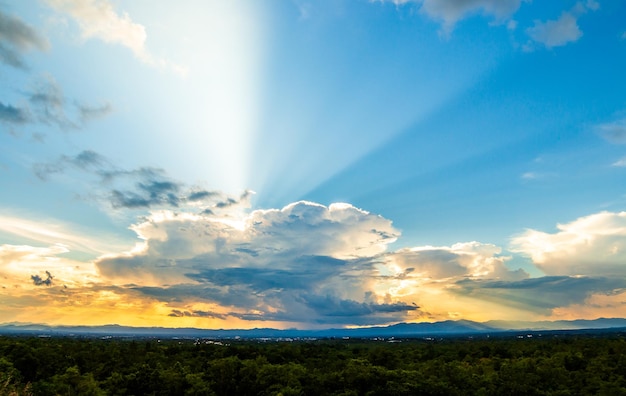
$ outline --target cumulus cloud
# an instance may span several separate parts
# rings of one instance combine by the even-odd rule
[[[444,33],[450,33],[457,22],[465,18],[470,15],[479,14],[493,17],[499,22],[505,21],[519,9],[522,0],[388,0],[398,5],[412,3],[416,3],[421,5],[420,10],[433,19],[442,22]]]
[[[511,239],[512,250],[529,256],[537,267],[548,275],[626,276],[626,212],[602,212],[577,219],[569,223],[557,225],[558,232],[550,233],[534,230],[529,230]]]
[[[120,255],[102,257],[95,263],[103,276],[116,281],[137,284],[137,289],[154,298],[183,301],[198,300],[217,303],[230,308],[229,315],[248,320],[288,320],[293,322],[344,323],[378,320],[387,322],[402,318],[406,312],[418,308],[398,301],[376,300],[364,282],[370,277],[376,277],[373,258],[381,255],[398,236],[390,221],[347,204],[322,205],[301,201],[275,210],[255,210],[240,218],[225,215],[209,215],[166,211],[154,212],[143,221],[132,228],[144,242],[133,251]],[[322,308],[320,301],[334,302]]]
[[[585,3],[579,1],[571,10],[562,12],[558,19],[545,21],[535,21],[534,25],[525,31],[534,42],[541,44],[547,48],[563,46],[569,43],[578,41],[583,35],[583,33],[578,25],[578,18],[582,15],[589,11],[594,11],[599,8],[599,4],[593,0],[589,0]],[[532,46],[527,46],[526,49],[532,49]]]
[[[468,280],[479,282],[516,282],[530,277],[524,270],[511,270],[506,266],[510,259],[495,245],[470,242],[440,247],[423,246],[388,252],[388,246],[400,236],[389,220],[346,204],[323,205],[302,201],[288,205],[281,209],[255,210],[238,218],[225,215],[167,211],[156,211],[132,228],[142,241],[131,251],[122,254],[103,256],[95,262],[102,277],[118,284],[128,284],[129,288],[145,296],[173,306],[170,315],[182,318],[196,317],[188,307],[196,303],[213,304],[222,308],[218,311],[207,311],[246,321],[283,321],[312,325],[382,324],[423,317],[440,319],[452,317],[459,298],[474,298],[457,291],[459,281]],[[450,302],[443,312],[439,309],[442,300]],[[481,304],[473,304],[478,313]],[[436,314],[426,314],[424,310],[430,310]]]
[[[221,323],[246,327],[253,323],[289,323],[301,326],[374,325],[421,319],[436,320],[463,318],[482,320],[489,316],[508,319],[548,318],[556,314],[564,317],[579,307],[601,304],[604,310],[617,307],[626,295],[625,261],[626,235],[626,213],[599,213],[559,226],[559,231],[552,234],[530,230],[512,240],[513,251],[529,256],[548,276],[532,277],[521,269],[510,269],[512,258],[496,245],[476,242],[457,243],[450,246],[421,246],[390,251],[389,247],[400,235],[389,220],[347,204],[322,205],[305,201],[295,202],[280,209],[244,210],[223,196],[195,191],[200,199],[221,198],[213,203],[211,214],[190,200],[180,202],[180,207],[153,211],[131,227],[140,241],[129,251],[104,255],[95,260],[90,270],[97,270],[98,278],[85,267],[80,283],[67,263],[55,264],[68,249],[60,245],[47,248],[0,246],[0,272],[14,274],[13,279],[21,279],[24,288],[51,285],[39,292],[70,297],[78,304],[93,297],[103,306],[108,302],[130,307],[140,307],[150,313],[150,320],[173,319],[186,325],[217,326]],[[86,155],[78,163],[89,167],[97,157]],[[46,270],[55,277],[42,275],[44,261]],[[66,290],[58,286],[67,282],[71,287]]]
[[[388,255],[387,258],[393,267],[409,277],[418,277],[422,279],[445,279],[457,277],[464,277],[495,279],[520,279],[527,278],[528,274],[521,270],[511,271],[505,266],[510,257],[501,255],[501,248],[491,244],[483,244],[478,242],[456,243],[449,247],[434,247],[430,246],[402,249]]]
[[[185,70],[165,59],[160,59],[151,54],[146,47],[147,34],[144,26],[133,21],[127,13],[118,14],[109,0],[45,0],[49,5],[58,11],[68,14],[79,26],[84,39],[96,38],[110,44],[118,44],[130,49],[137,58],[143,62],[152,66],[166,67],[183,74]]]
[[[44,50],[48,48],[48,41],[43,37],[33,28],[18,18],[6,14],[0,9],[0,61],[10,66],[17,68],[25,69],[26,67],[23,57],[23,53],[33,49]]]

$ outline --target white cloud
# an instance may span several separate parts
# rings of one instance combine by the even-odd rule
[[[421,4],[420,10],[433,19],[439,21],[443,24],[444,33],[450,33],[456,23],[470,15],[481,13],[481,14],[494,17],[499,22],[504,22],[519,9],[522,0],[386,0],[398,5],[410,3],[416,3]]]
[[[83,312],[82,304],[95,298],[94,306],[104,310],[107,304],[129,308],[124,323],[142,324],[130,319],[138,310],[149,313],[151,320],[168,320],[198,326],[249,326],[291,323],[304,326],[369,325],[415,320],[442,320],[461,317],[474,320],[501,319],[531,319],[552,314],[567,315],[575,307],[588,305],[586,301],[603,301],[605,311],[619,302],[617,296],[626,286],[626,213],[598,213],[558,227],[559,231],[553,234],[529,230],[512,241],[515,250],[529,256],[548,276],[532,278],[525,271],[508,269],[513,258],[496,245],[474,242],[457,243],[450,246],[421,246],[390,251],[388,246],[400,236],[389,220],[347,204],[324,205],[301,201],[277,209],[246,211],[237,205],[226,204],[218,211],[209,212],[193,207],[154,211],[131,228],[141,240],[132,251],[101,256],[93,263],[78,263],[67,259],[69,247],[57,244],[43,247],[0,245],[0,275],[21,287],[21,298],[13,294],[15,304],[27,304],[34,290],[38,290],[40,300],[61,310],[65,307],[54,299],[62,293],[75,312]]]
[[[615,275],[622,276],[626,275],[626,212],[603,212],[580,218],[570,223],[557,225],[558,233],[548,233],[535,230],[528,230],[522,234],[512,239],[512,247],[514,251],[530,256],[536,266],[549,275],[569,275],[610,276]]]
[[[389,220],[346,204],[333,204],[328,207],[310,202],[297,202],[278,209],[253,211],[247,215],[237,217],[237,208],[217,214],[176,213],[171,211],[154,212],[143,221],[132,228],[143,241],[135,250],[122,254],[101,257],[96,263],[102,277],[120,283],[134,283],[141,292],[158,299],[217,303],[231,309],[230,315],[248,320],[284,320],[302,322],[335,323],[369,321],[392,321],[404,317],[407,311],[417,309],[396,300],[386,301],[383,296],[374,297],[366,281],[376,275],[373,259],[386,251],[388,245],[396,240],[398,234]]]
[[[44,0],[51,6],[57,10],[68,14],[77,22],[85,39],[96,38],[111,44],[118,44],[129,48],[139,60],[149,65],[169,68],[178,73],[185,74],[185,69],[166,60],[158,58],[151,54],[146,47],[147,34],[143,25],[133,22],[128,13],[118,14],[109,0]]]
[[[434,247],[428,246],[403,249],[387,255],[388,263],[392,266],[400,269],[410,277],[417,277],[421,279],[432,279],[439,280],[451,278],[463,278],[468,277],[494,279],[513,279],[524,278],[529,275],[521,272],[508,270],[505,264],[511,257],[501,255],[501,249],[495,245],[478,243],[480,242],[472,242],[458,243],[448,247]]]
[[[533,41],[541,44],[548,48],[563,46],[569,43],[578,41],[583,35],[583,33],[578,25],[578,18],[590,10],[594,11],[599,8],[599,4],[593,0],[589,0],[585,3],[577,2],[571,10],[562,12],[559,18],[555,20],[549,20],[545,22],[539,21],[535,21],[534,26],[526,29],[526,32]],[[533,49],[532,45],[527,45],[525,48],[529,50]]]
[[[444,30],[450,32],[456,23],[469,15],[477,13],[492,16],[498,21],[504,21],[516,12],[520,6],[521,0],[423,0],[421,10],[434,19],[443,21]]]
[[[577,41],[583,34],[577,23],[577,18],[569,12],[563,12],[557,20],[552,20],[544,22],[536,21],[534,26],[526,30],[527,34],[536,42],[543,44],[548,48],[556,47],[565,45],[571,42]]]

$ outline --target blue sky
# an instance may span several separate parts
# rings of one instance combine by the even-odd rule
[[[303,327],[351,326],[452,319],[543,320],[626,316],[626,177],[626,3],[604,0],[537,2],[517,0],[342,0],[200,1],[30,0],[0,2],[0,299],[0,322],[42,322],[54,324],[119,324],[212,327]]]

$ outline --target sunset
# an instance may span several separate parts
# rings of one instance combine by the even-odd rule
[[[211,329],[311,329],[346,328],[453,320],[486,321],[551,321],[626,317],[626,3],[617,1],[425,0],[223,1],[30,0],[0,2],[0,324],[97,325]]]

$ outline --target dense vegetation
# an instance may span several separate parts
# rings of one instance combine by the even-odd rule
[[[261,395],[590,395],[626,395],[626,340],[619,335],[603,337],[562,337],[443,340],[438,341],[408,340],[398,343],[349,340],[278,342],[231,341],[227,344],[188,341],[118,340],[18,337],[0,337],[0,395]]]

